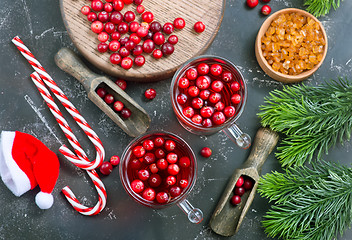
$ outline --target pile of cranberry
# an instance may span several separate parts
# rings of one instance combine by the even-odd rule
[[[242,97],[240,93],[241,85],[236,80],[233,74],[229,70],[224,69],[222,65],[216,63],[210,65],[203,62],[195,66],[189,68],[182,77],[178,80],[176,101],[178,103],[183,115],[190,120],[193,124],[208,128],[217,125],[221,125],[228,119],[232,117],[236,114],[236,107],[242,102]]]
[[[137,66],[143,66],[145,63],[145,58],[141,53],[151,54],[155,59],[159,59],[164,56],[168,56],[174,52],[174,46],[178,41],[177,35],[171,35],[175,29],[183,29],[185,26],[185,21],[182,17],[174,19],[173,23],[168,22],[163,25],[158,21],[154,21],[154,17],[153,13],[149,11],[145,11],[145,7],[142,4],[143,0],[108,0],[104,3],[100,0],[93,0],[90,7],[86,5],[81,8],[82,14],[86,15],[88,20],[92,22],[91,29],[93,32],[98,34],[98,39],[100,42],[97,47],[98,51],[102,53],[109,51],[113,53],[110,56],[110,62],[113,64],[120,64],[123,69],[130,69],[134,64]],[[125,5],[133,3],[137,5],[136,12],[140,14],[143,22],[135,22],[136,16],[133,11],[126,11],[123,15],[121,12]],[[203,23],[197,22],[194,26],[195,32],[203,32],[205,27]],[[130,56],[134,55],[134,61]],[[128,36],[123,36],[127,34],[131,34]]]
[[[149,139],[144,140],[143,142],[132,149],[132,155],[128,163],[127,169],[129,177],[131,189],[137,194],[147,201],[159,204],[164,204],[169,202],[174,198],[178,197],[182,192],[188,186],[191,173],[192,164],[190,158],[182,151],[181,146],[178,146],[174,140],[158,136],[159,137],[154,136]]]
[[[235,185],[234,194],[231,199],[231,203],[235,206],[239,204],[241,202],[241,198],[246,191],[250,191],[253,187],[253,180],[250,178],[246,176],[243,175],[239,177]]]

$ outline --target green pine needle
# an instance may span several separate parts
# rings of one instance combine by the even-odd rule
[[[270,127],[272,130],[283,133],[287,136],[281,143],[276,154],[277,157],[283,166],[291,166],[293,165],[302,166],[306,161],[311,162],[316,153],[318,159],[338,142],[343,143],[344,140],[349,140],[351,136],[352,124],[352,82],[347,80],[339,79],[338,81],[332,80],[325,82],[325,84],[318,86],[297,85],[291,86],[286,86],[281,90],[273,90],[265,100],[265,104],[261,106],[258,114],[264,127]]]
[[[324,15],[328,14],[332,6],[333,7],[335,11],[340,5],[340,0],[305,0],[304,5],[307,6],[307,11],[311,13],[316,17],[324,16]]]
[[[278,237],[283,239],[308,240],[330,240],[337,236],[337,234],[342,234],[346,227],[350,225],[352,221],[352,169],[340,165],[321,161],[313,164],[311,169],[307,167],[294,168],[286,171],[286,173],[273,172],[265,175],[259,180],[258,191],[262,196],[267,198],[274,203],[262,222],[266,233],[271,237]]]

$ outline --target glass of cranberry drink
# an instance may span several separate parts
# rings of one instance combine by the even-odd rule
[[[149,207],[157,209],[168,207],[177,204],[187,216],[192,223],[200,223],[203,218],[203,214],[201,210],[192,206],[187,199],[186,199],[195,184],[197,175],[197,163],[194,153],[190,147],[184,140],[172,133],[166,132],[150,132],[134,139],[126,148],[121,158],[121,162],[119,168],[120,179],[127,193],[137,202]]]
[[[170,90],[172,106],[179,122],[185,129],[192,133],[200,135],[210,135],[222,130],[226,133],[226,135],[240,147],[245,149],[250,146],[251,140],[249,135],[242,132],[235,122],[240,116],[244,109],[247,97],[247,88],[243,76],[235,65],[226,59],[219,57],[204,55],[191,59],[178,69],[173,77]]]

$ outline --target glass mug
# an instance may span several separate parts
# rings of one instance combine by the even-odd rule
[[[251,139],[249,135],[242,132],[236,124],[236,120],[240,117],[244,109],[247,98],[247,88],[243,76],[235,65],[226,59],[221,57],[204,55],[189,60],[176,71],[171,83],[170,91],[172,106],[179,122],[185,129],[192,133],[199,135],[211,135],[221,130],[224,131],[227,136],[240,147],[246,149],[251,145]],[[225,106],[230,104],[231,100],[230,101],[231,95],[235,93],[229,85],[233,82],[238,82],[239,90],[235,92],[241,96],[241,100],[235,107],[235,114],[227,119],[225,122],[219,125],[213,125],[209,127],[205,127],[200,124],[195,123],[189,118],[184,115],[182,111],[183,107],[192,105],[188,100],[182,105],[178,103],[177,96],[182,93],[187,93],[187,91],[178,87],[179,79],[185,77],[188,69],[193,68],[197,69],[197,66],[201,63],[206,63],[209,67],[214,64],[219,64],[223,70],[232,73],[233,80],[229,82],[222,81],[224,86],[220,93],[222,102],[225,102]],[[206,76],[212,76],[212,79],[221,80],[221,75],[216,77],[209,72]],[[196,80],[190,80],[190,86],[195,85]],[[207,90],[211,93],[214,92],[210,86]]]
[[[201,210],[193,207],[191,203],[186,199],[195,184],[197,176],[197,163],[195,155],[191,148],[183,139],[172,133],[163,131],[148,132],[136,138],[127,146],[122,155],[119,167],[119,173],[122,184],[127,193],[136,201],[142,205],[156,209],[165,208],[177,204],[188,217],[189,221],[193,223],[200,223],[203,219],[203,214]],[[179,174],[172,175],[176,178],[176,183],[170,185],[166,183],[167,176],[170,176],[168,168],[158,169],[157,173],[152,173],[150,165],[157,163],[161,158],[165,162],[169,153],[176,153],[178,157],[177,160],[178,165],[181,165],[181,157],[188,157],[189,160],[186,167],[186,165],[179,166]],[[168,201],[164,203],[159,203],[156,199],[148,200],[143,197],[144,191],[150,188],[153,188],[156,196],[157,192],[168,193]],[[139,193],[136,193],[130,184],[135,180],[140,180],[138,173],[138,171],[147,169],[150,174],[148,179],[143,179],[144,190]],[[159,186],[151,186],[151,181],[152,175],[158,174],[161,178],[161,182]],[[166,145],[169,140],[177,144],[173,150],[167,149]],[[144,150],[146,150],[142,157],[139,151],[136,157],[134,150],[142,146]],[[160,138],[164,139],[164,144],[156,146],[154,142],[155,138]],[[177,187],[173,189],[181,190],[178,196],[172,196],[171,187]],[[150,141],[147,148],[143,146],[147,139],[153,141],[154,146],[150,149]],[[184,179],[188,181],[187,186],[179,187],[181,179]],[[150,156],[154,154],[155,158],[154,160],[150,160]],[[165,152],[163,156],[160,152],[160,149]],[[169,168],[172,163],[167,163]]]

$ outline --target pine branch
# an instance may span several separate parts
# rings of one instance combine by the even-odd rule
[[[316,17],[324,16],[330,12],[332,6],[333,7],[335,11],[340,5],[340,0],[305,0],[304,5],[307,6],[307,11],[311,13]]]
[[[262,223],[267,234],[271,237],[278,237],[283,239],[318,240],[331,240],[338,234],[342,234],[346,227],[352,223],[352,170],[341,165],[324,162],[315,162],[311,170],[307,167],[296,168],[289,170],[284,173],[273,172],[262,177],[259,182],[258,191],[262,196],[267,198],[274,203]]]
[[[319,160],[323,153],[328,153],[329,148],[333,147],[338,142],[343,143],[344,140],[349,140],[351,136],[352,124],[352,83],[346,80],[340,79],[337,81],[331,80],[320,86],[308,86],[304,85],[286,86],[281,90],[275,90],[270,93],[269,97],[265,98],[265,104],[260,107],[261,112],[258,114],[264,127],[268,126],[275,131],[283,133],[287,136],[282,142],[278,148],[276,155],[283,166],[291,166],[295,164],[301,167],[306,161],[310,162],[316,153]]]

